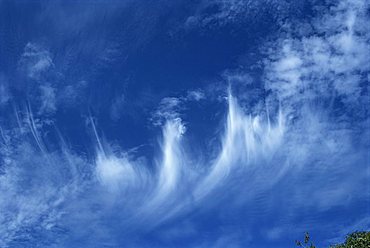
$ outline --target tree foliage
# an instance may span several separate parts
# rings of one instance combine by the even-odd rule
[[[338,244],[330,246],[330,248],[370,248],[370,231],[363,231],[361,232],[354,232],[348,235],[347,235],[346,239],[343,244]],[[295,242],[298,247],[307,248],[316,248],[316,246],[310,240],[309,232],[308,234],[306,231],[304,241],[295,240],[297,241]]]
[[[316,248],[316,246],[311,242],[310,241],[310,237],[308,232],[306,232],[305,235],[304,241],[302,242],[298,240],[295,241],[297,246],[299,247],[306,248]]]
[[[338,244],[330,247],[333,248],[370,248],[370,232],[355,232],[348,235],[347,236],[345,242],[342,244]]]

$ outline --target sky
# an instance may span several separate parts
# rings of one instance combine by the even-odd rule
[[[110,247],[215,247],[282,248],[290,247],[308,231],[318,248],[343,241],[346,234],[358,230],[370,230],[370,25],[370,3],[364,0],[86,0],[0,0],[0,247]]]

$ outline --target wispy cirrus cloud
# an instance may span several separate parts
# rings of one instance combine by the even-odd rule
[[[32,43],[27,43],[24,49],[24,53],[23,53],[19,62],[21,69],[25,71],[27,76],[35,80],[39,80],[43,73],[47,72],[50,68],[54,66],[53,61],[52,63],[51,53],[42,47],[36,44]]]
[[[293,226],[299,230],[316,223],[323,213],[337,207],[353,206],[358,202],[368,201],[369,192],[361,189],[369,179],[367,154],[369,129],[366,125],[369,117],[367,104],[368,99],[369,57],[369,31],[367,27],[366,1],[344,1],[322,13],[318,12],[316,19],[309,23],[314,29],[302,36],[286,27],[291,34],[285,35],[261,48],[265,53],[263,83],[258,86],[242,69],[223,73],[224,83],[222,99],[226,98],[225,118],[219,118],[223,126],[221,134],[215,138],[217,145],[211,147],[211,156],[205,153],[201,159],[194,158],[186,138],[187,123],[191,122],[183,112],[189,102],[197,103],[207,99],[208,93],[200,89],[187,91],[183,96],[171,96],[161,99],[151,118],[152,123],[162,131],[157,140],[159,145],[153,157],[142,158],[101,138],[99,134],[103,129],[95,124],[91,117],[86,128],[93,129],[92,145],[96,150],[77,153],[67,146],[62,133],[58,135],[59,148],[48,147],[44,134],[51,131],[43,125],[44,112],[56,110],[59,89],[43,77],[46,72],[57,65],[52,61],[50,52],[35,45],[27,45],[20,63],[29,79],[39,83],[39,97],[43,100],[36,118],[30,105],[15,111],[16,115],[1,130],[0,152],[1,156],[0,194],[5,197],[0,198],[0,246],[11,247],[13,241],[23,239],[30,243],[39,242],[36,230],[42,230],[54,237],[53,230],[60,228],[69,233],[64,241],[55,239],[56,245],[66,245],[76,240],[89,245],[116,245],[121,243],[140,242],[136,240],[161,227],[166,231],[166,224],[180,220],[190,212],[189,223],[183,225],[189,238],[197,236],[197,221],[205,212],[226,225],[232,221],[231,213],[242,213],[244,224],[267,232],[268,240],[280,240],[282,232]],[[253,239],[252,230],[231,231],[221,227],[217,232],[219,238],[214,241],[198,241],[201,246],[243,246]],[[121,96],[113,102],[113,116],[118,116],[125,98]],[[261,97],[254,98],[248,90],[233,90],[239,85],[257,88]],[[302,212],[312,212],[312,219],[296,223]],[[168,227],[167,238],[178,235],[175,228]],[[365,218],[358,226],[367,226],[369,220]],[[25,229],[35,229],[33,237]],[[62,91],[69,92],[69,88],[61,87]],[[237,6],[241,1],[231,1]],[[256,225],[255,221],[268,223]],[[361,173],[352,173],[354,168]]]
[[[233,0],[229,1],[221,0],[202,0],[198,6],[194,15],[189,16],[186,20],[185,25],[186,28],[209,28],[211,29],[224,27],[228,25],[235,24],[240,25],[255,21],[255,19],[260,13],[265,11],[273,15],[269,16],[277,21],[279,21],[285,17],[292,9],[299,10],[299,3],[294,3],[287,1],[265,0],[261,1],[249,0]]]
[[[213,164],[209,173],[197,189],[195,196],[197,198],[202,198],[225,180],[231,172],[244,167],[247,171],[251,167],[270,157],[281,144],[284,132],[284,118],[282,112],[278,113],[273,123],[268,115],[263,117],[244,114],[233,95],[229,94],[228,99],[228,113],[224,135],[222,141],[222,147],[220,152]]]
[[[6,77],[2,74],[0,74],[0,106],[5,104],[8,103],[11,98],[11,93],[10,95],[8,83]]]
[[[293,33],[292,37],[280,38],[272,47],[277,47],[279,51],[270,53],[266,75],[266,87],[274,91],[282,102],[286,101],[290,104],[296,104],[309,102],[320,96],[323,102],[338,99],[347,106],[354,104],[359,99],[364,101],[368,94],[364,94],[367,89],[363,86],[363,82],[367,80],[369,68],[369,30],[365,24],[368,18],[366,11],[369,6],[363,1],[343,1],[322,16],[317,18],[311,23],[313,30],[311,34],[300,36]]]
[[[153,111],[151,119],[154,125],[159,126],[164,124],[168,120],[173,120],[179,118],[183,115],[184,110],[186,110],[186,105],[190,102],[197,102],[205,100],[205,93],[199,89],[194,90],[189,90],[185,95],[181,96],[164,97],[160,102],[158,107]]]
[[[29,98],[15,104],[19,105],[30,104],[35,110],[35,118],[48,116],[50,121],[52,116],[56,113],[59,107],[70,107],[81,101],[88,84],[85,80],[81,80],[69,84],[64,82],[64,75],[60,64],[56,64],[53,60],[53,55],[43,44],[34,43],[28,42],[24,48],[24,52],[18,62],[19,72],[22,77],[21,90],[24,94],[29,96]],[[13,86],[7,91],[11,92],[14,88]]]

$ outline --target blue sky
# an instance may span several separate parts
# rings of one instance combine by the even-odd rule
[[[0,0],[0,247],[290,247],[308,231],[320,248],[342,241],[347,233],[357,230],[370,230],[370,117],[369,110],[370,50],[369,3],[363,0],[320,1],[274,0],[155,0],[151,1],[113,0],[22,1]]]

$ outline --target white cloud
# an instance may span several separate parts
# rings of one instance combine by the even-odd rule
[[[193,91],[188,91],[187,96],[186,98],[190,101],[199,101],[205,99],[205,94],[200,90],[191,90]]]
[[[246,115],[241,109],[236,100],[230,93],[228,99],[228,113],[224,136],[222,142],[222,148],[217,158],[211,166],[211,170],[197,188],[194,196],[199,200],[208,194],[218,186],[218,184],[222,184],[231,171],[238,169],[234,167],[247,167],[252,170],[254,165],[260,161],[273,155],[275,151],[281,144],[284,132],[284,117],[281,112],[278,113],[276,123],[272,123],[269,116],[263,119],[259,116]]]
[[[103,153],[99,152],[97,156],[96,165],[96,169],[95,169],[97,177],[100,183],[110,191],[114,193],[123,192],[130,190],[139,190],[143,187],[146,182],[146,176],[145,169],[142,165],[138,164],[138,165],[128,160],[128,158],[124,156],[120,158],[114,155],[105,156]]]
[[[161,100],[161,101],[158,108],[157,109],[153,114],[152,119],[154,125],[159,126],[164,125],[162,124],[166,122],[166,120],[170,120],[178,118],[180,116],[179,111],[181,108],[182,100],[181,98],[173,97],[166,97]]]
[[[28,77],[32,79],[39,80],[43,73],[47,71],[54,66],[52,60],[51,55],[48,51],[37,45],[33,43],[27,43],[19,63],[20,63],[21,68],[25,71]]]
[[[4,75],[0,73],[0,106],[6,104],[11,99],[11,95],[8,88],[8,84],[6,79]]]
[[[275,19],[280,19],[279,16],[284,14],[292,4],[283,0],[278,1],[274,0],[262,0],[258,1],[254,0],[202,0],[198,6],[194,14],[188,17],[185,22],[185,27],[188,28],[201,27],[214,28],[225,26],[229,24],[252,23],[258,18],[256,13],[270,9],[269,14],[273,13]]]
[[[27,93],[30,95],[35,94],[37,101],[32,102],[31,104],[38,104],[38,109],[37,114],[40,115],[46,114],[49,115],[54,113],[57,109],[57,88],[54,84],[56,82],[50,82],[49,76],[55,74],[54,70],[55,66],[52,59],[52,54],[47,50],[41,46],[37,44],[33,43],[27,43],[24,49],[24,52],[21,57],[19,61],[19,66],[21,71],[25,73],[28,78],[31,79],[31,84],[32,84],[30,88],[32,93]],[[38,92],[34,91],[38,88]]]
[[[64,157],[54,154],[45,154],[41,153],[35,149],[25,141],[7,147],[7,151],[8,163],[2,165],[3,172],[0,175],[0,212],[0,245],[7,248],[10,241],[21,237],[25,234],[22,230],[40,227],[50,229],[57,224],[63,214],[63,210],[59,209],[61,205],[65,202],[67,196],[72,196],[75,192],[68,176],[68,168]],[[3,153],[5,147],[1,147],[0,152]],[[27,240],[33,237],[23,237]]]
[[[222,26],[228,23],[238,22],[247,16],[247,14],[251,9],[255,9],[258,4],[258,1],[232,0],[228,1],[222,0],[218,0],[212,1],[207,0],[203,1],[199,8],[197,14],[189,17],[186,22],[186,26],[191,27],[195,25],[205,26],[209,26],[216,25]],[[210,13],[208,9],[212,9],[212,7],[217,10]]]
[[[186,95],[182,96],[174,97],[166,97],[161,100],[156,110],[152,113],[151,120],[155,126],[161,126],[167,122],[165,121],[173,120],[181,117],[184,110],[186,110],[186,104],[190,102],[198,102],[202,100],[206,97],[204,92],[200,88],[195,90],[191,90],[187,91]]]
[[[45,85],[40,85],[40,97],[41,105],[39,109],[39,114],[46,113],[54,113],[56,110],[56,89],[51,86],[48,84],[43,84]]]
[[[0,105],[6,104],[9,100],[10,98],[10,94],[6,86],[2,84],[0,84]]]
[[[186,129],[180,118],[169,119],[163,127],[163,131],[161,143],[161,157],[156,163],[157,172],[154,177],[155,186],[144,206],[143,211],[146,217],[151,223],[151,225],[156,225],[173,216],[180,211],[183,210],[188,201],[190,195],[185,193],[189,188],[188,183],[191,179],[190,169],[181,142]]]
[[[124,109],[125,99],[125,95],[123,94],[118,97],[114,99],[110,109],[110,115],[113,120],[117,120],[122,116]]]
[[[282,103],[287,105],[300,104],[320,98],[324,100],[332,98],[338,98],[346,104],[356,104],[362,93],[361,82],[365,81],[364,76],[370,69],[370,45],[367,41],[370,36],[370,30],[364,26],[367,22],[365,1],[342,1],[325,14],[316,18],[312,24],[314,32],[307,36],[291,36],[295,38],[283,38],[276,43],[277,45],[269,44],[276,48],[270,55],[270,59],[267,64],[266,78],[267,82],[266,87],[274,92]]]
[[[176,119],[170,120],[165,124],[163,132],[162,157],[161,163],[159,165],[158,193],[157,191],[158,198],[168,197],[171,192],[176,189],[179,179],[181,172],[184,168],[182,150],[181,152],[180,140],[182,136],[185,132],[185,126],[181,123],[181,119],[177,118]]]
[[[368,41],[370,35],[370,31],[366,24],[368,18],[366,12],[366,1],[341,1],[337,6],[333,6],[325,12],[318,12],[317,16],[311,24],[313,28],[311,33],[303,35],[298,34],[288,28],[287,35],[267,45],[269,57],[265,65],[265,89],[272,92],[268,97],[269,101],[275,101],[275,105],[280,104],[286,115],[286,135],[283,148],[289,166],[301,170],[298,175],[305,175],[310,174],[309,170],[317,170],[316,179],[312,183],[298,187],[293,197],[295,205],[305,201],[303,196],[315,191],[307,207],[313,207],[322,211],[327,210],[334,206],[347,205],[355,198],[359,196],[354,193],[356,187],[361,187],[368,176],[345,177],[345,171],[350,171],[352,166],[359,164],[363,165],[365,160],[364,149],[364,143],[357,143],[357,149],[354,144],[356,133],[364,133],[368,128],[365,124],[369,117],[363,109],[367,109],[365,103],[368,99],[368,88],[364,84],[370,68],[370,45]],[[330,172],[335,170],[338,174],[343,173],[343,178],[332,178],[332,184],[327,183]],[[358,126],[353,125],[354,120]],[[363,171],[365,166],[360,166]]]
[[[342,116],[354,110],[368,98],[363,82],[369,78],[369,35],[364,7],[365,1],[345,1],[314,21],[312,34],[302,37],[286,37],[270,43],[272,47],[265,65],[265,97],[258,105],[266,108],[253,107],[247,108],[229,92],[227,116],[224,121],[224,132],[220,139],[220,147],[211,147],[214,157],[206,155],[197,161],[186,148],[185,126],[180,117],[189,101],[200,101],[206,97],[202,90],[188,91],[184,97],[164,97],[152,117],[154,124],[162,127],[159,151],[152,164],[142,163],[120,148],[115,152],[99,139],[95,125],[91,122],[96,138],[97,153],[92,158],[85,154],[76,155],[63,146],[60,152],[48,150],[43,140],[44,131],[41,118],[34,118],[30,105],[23,121],[16,110],[19,127],[12,129],[1,129],[4,142],[0,144],[1,165],[0,184],[0,246],[5,246],[20,235],[22,228],[35,227],[49,230],[58,225],[66,225],[74,236],[92,235],[90,226],[105,223],[118,226],[120,231],[132,228],[151,230],[165,220],[180,214],[214,204],[221,200],[212,196],[216,192],[242,198],[239,202],[266,207],[262,211],[276,213],[283,210],[295,219],[294,209],[326,211],[335,206],[346,206],[356,199],[368,198],[368,194],[358,191],[369,179],[369,173],[364,171],[364,163],[368,160],[362,139],[351,140],[366,132],[355,126],[362,124],[347,122]],[[40,81],[41,113],[56,111],[56,89],[43,79],[43,74],[53,66],[50,53],[32,44],[28,44],[20,63],[26,71],[29,78]],[[236,71],[224,75],[226,81],[251,85],[251,80],[247,73]],[[223,235],[210,246],[238,245],[240,240],[238,234]],[[331,99],[335,99],[345,104],[338,116],[326,110],[332,106]],[[277,226],[268,230],[267,237],[272,240],[279,239],[283,229]],[[105,239],[112,236],[104,227],[94,230]],[[112,110],[115,117],[124,99],[123,95]],[[224,209],[232,211],[239,206],[230,201]],[[353,227],[367,227],[369,222],[366,218]],[[18,132],[24,123],[28,124],[29,132]],[[269,192],[278,192],[278,199],[266,197]],[[359,173],[353,173],[353,164],[362,165],[355,168]],[[6,95],[2,89],[0,83],[0,96]],[[239,11],[228,6],[228,11]],[[67,93],[75,89],[64,88]],[[237,5],[240,1],[231,1]]]
[[[88,82],[84,80],[81,80],[68,85],[58,90],[57,98],[57,102],[59,105],[68,106],[75,106],[75,104],[79,102],[83,99],[84,95],[84,91],[87,87],[88,86]]]

